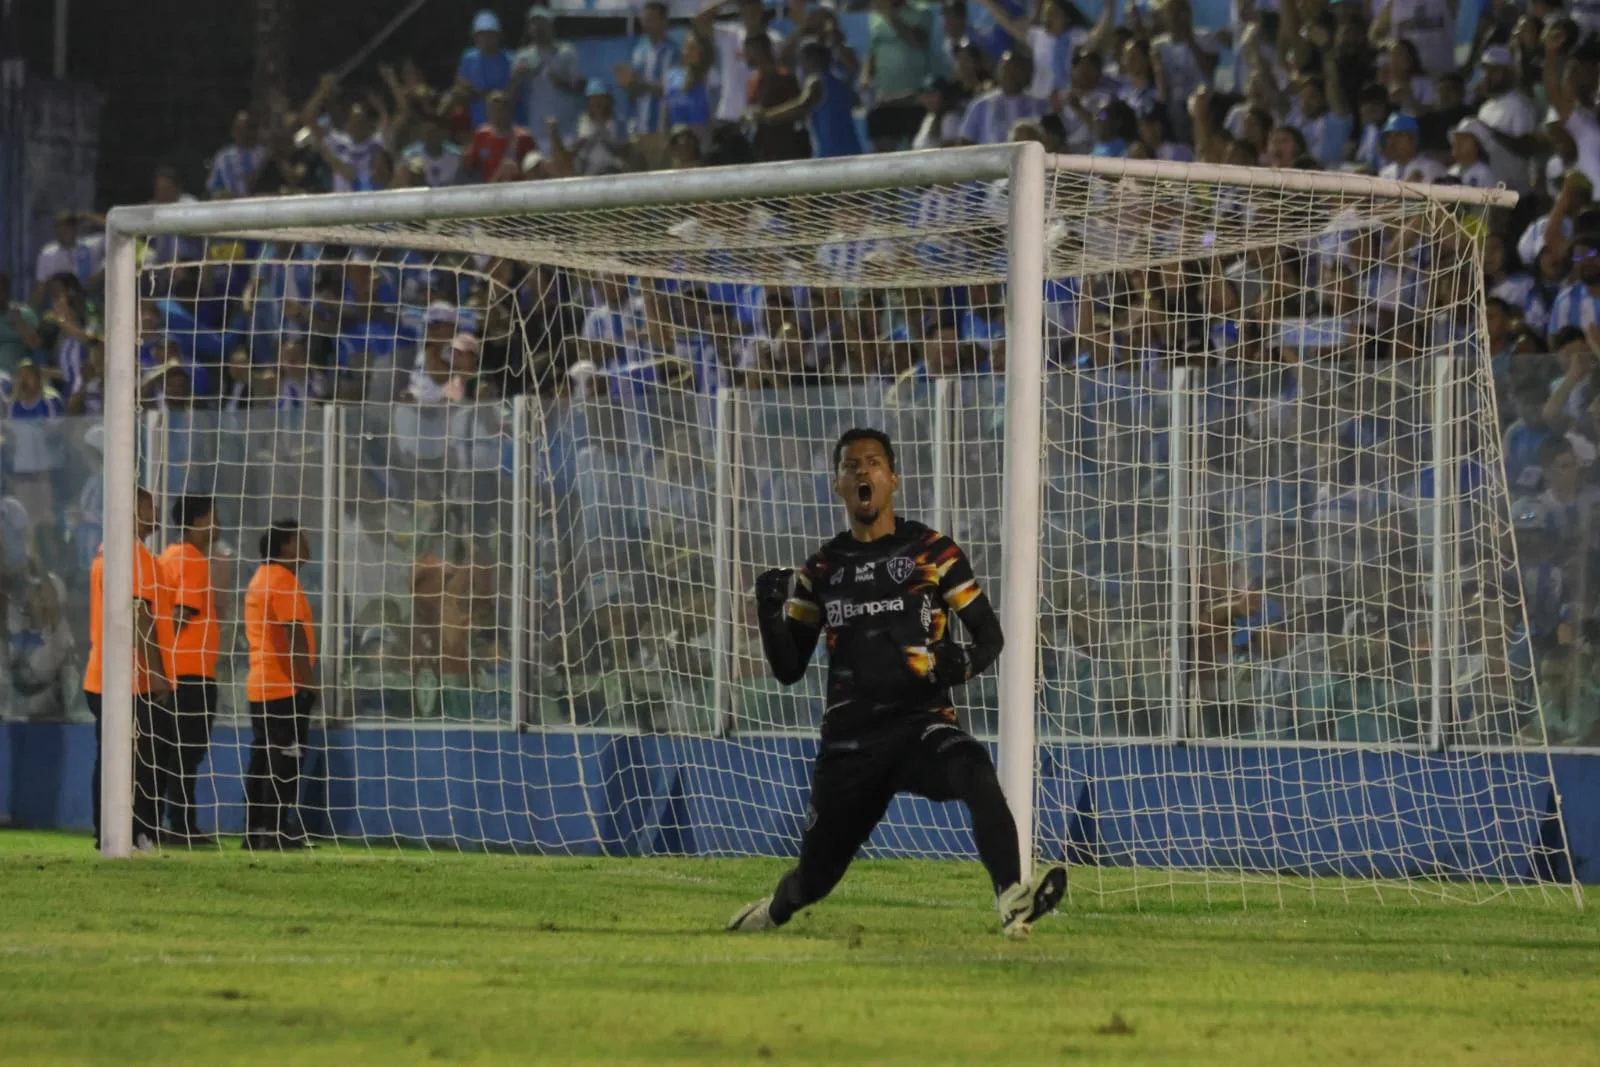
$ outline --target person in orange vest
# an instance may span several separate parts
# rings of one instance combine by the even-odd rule
[[[298,803],[301,764],[310,729],[310,716],[318,696],[314,679],[316,652],[310,607],[297,574],[309,558],[309,547],[296,522],[278,519],[262,536],[260,546],[263,561],[246,589],[243,612],[250,657],[246,686],[253,733],[245,788],[247,829],[244,848],[307,848],[303,826],[291,816]]]
[[[171,612],[159,579],[159,563],[144,543],[155,530],[155,501],[149,492],[139,489],[136,498],[133,587],[131,593],[134,600],[134,726],[135,730],[133,820],[134,847],[143,851],[157,843],[159,820],[157,797],[159,769],[167,758],[159,743],[157,727],[171,714],[167,706],[171,691],[170,677],[162,651],[171,646]],[[97,727],[92,798],[96,848],[101,844],[101,772],[100,749],[103,700],[103,545],[90,569],[90,649],[82,686]]]
[[[216,613],[209,552],[217,530],[214,499],[206,496],[184,496],[173,503],[172,522],[180,531],[180,538],[161,554],[162,582],[172,614],[173,642],[167,659],[174,677],[172,730],[166,745],[167,762],[158,792],[165,803],[171,842],[193,845],[213,845],[215,840],[197,832],[196,773],[208,750],[212,717],[218,707],[216,675],[220,629]]]

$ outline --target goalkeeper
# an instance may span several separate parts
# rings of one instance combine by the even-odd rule
[[[851,526],[810,557],[796,579],[790,569],[768,570],[756,582],[757,610],[764,652],[777,680],[789,686],[801,680],[821,632],[829,653],[826,703],[808,813],[797,865],[782,878],[772,896],[748,905],[732,919],[729,930],[760,931],[781,925],[834,888],[898,791],[912,792],[936,801],[961,800],[970,810],[978,853],[994,885],[1003,933],[1014,939],[1026,938],[1034,922],[1056,906],[1066,887],[1066,869],[1051,866],[1024,883],[1016,827],[986,748],[958,726],[949,691],[992,665],[1004,643],[999,621],[962,551],[947,537],[921,524],[895,517],[892,500],[899,483],[891,440],[877,429],[851,429],[834,446],[835,489],[846,505]],[[974,642],[968,647],[951,640],[950,613],[958,615]]]

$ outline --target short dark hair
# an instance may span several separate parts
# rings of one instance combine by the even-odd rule
[[[213,497],[201,495],[185,495],[174,501],[171,510],[171,521],[181,529],[189,529],[202,519],[215,511],[215,501]]]
[[[837,471],[844,451],[852,444],[862,441],[875,441],[881,446],[889,462],[891,471],[897,471],[895,451],[891,440],[887,434],[878,429],[857,427],[846,431],[837,441],[833,450],[833,469]]]
[[[264,562],[279,562],[290,541],[300,533],[299,523],[290,519],[280,519],[275,521],[260,537],[260,553]]]
[[[660,12],[664,16],[668,15],[669,11],[668,4],[663,0],[648,0],[642,5],[643,9],[654,9]]]
[[[1572,343],[1585,340],[1586,335],[1582,327],[1570,326],[1561,329],[1551,336],[1549,347],[1551,351],[1556,351]]]
[[[1539,445],[1536,453],[1538,465],[1543,467],[1561,456],[1575,453],[1573,446],[1565,436],[1547,438]]]

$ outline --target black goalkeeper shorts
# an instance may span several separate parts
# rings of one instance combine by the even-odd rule
[[[987,748],[970,734],[935,711],[898,715],[877,729],[846,739],[823,741],[815,762],[811,806],[814,813],[853,823],[868,816],[875,823],[896,793],[909,792],[939,803],[957,798],[957,789],[950,769],[958,762],[979,760],[993,768]]]

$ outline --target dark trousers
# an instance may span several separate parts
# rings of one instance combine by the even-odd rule
[[[245,782],[246,826],[250,833],[295,835],[301,832],[297,818],[292,817],[298,803],[301,766],[310,729],[310,714],[315,702],[315,694],[301,691],[292,697],[262,702],[250,701],[249,710],[253,732],[250,759]]]
[[[968,733],[931,711],[907,716],[861,737],[823,742],[815,764],[811,802],[797,865],[780,882],[769,911],[778,924],[831,892],[883,816],[896,792],[910,792],[938,802],[960,800],[969,808],[977,850],[997,893],[1020,880],[1020,854],[1015,825],[987,750]]]
[[[154,844],[159,823],[158,794],[161,771],[168,758],[161,736],[167,732],[166,722],[171,713],[165,699],[155,699],[146,694],[135,694],[134,698],[133,833],[136,845],[141,834]],[[92,800],[96,847],[101,844],[101,755],[103,695],[85,691],[86,700],[95,722],[95,761],[92,785]]]
[[[163,733],[158,742],[167,760],[161,767],[158,795],[164,803],[166,822],[174,832],[187,836],[198,834],[196,794],[197,772],[208,751],[212,717],[217,707],[217,686],[214,680],[198,676],[183,676],[178,679],[172,698],[173,714],[158,717],[157,728]]]

